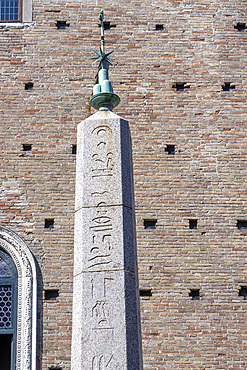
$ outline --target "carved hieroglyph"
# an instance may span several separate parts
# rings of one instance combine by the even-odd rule
[[[17,235],[12,231],[0,225],[0,247],[10,255],[16,267],[18,275],[18,291],[17,314],[17,332],[16,355],[16,370],[36,370],[36,349],[37,327],[37,288],[36,267],[34,258],[26,243]]]
[[[95,114],[78,125],[75,229],[73,311],[72,350],[72,362],[71,369],[76,370],[91,370],[142,369],[141,337],[140,332],[139,301],[137,271],[132,165],[131,144],[128,122],[109,111],[103,111]]]

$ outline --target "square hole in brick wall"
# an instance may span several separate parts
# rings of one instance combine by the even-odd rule
[[[105,21],[103,22],[104,30],[110,30],[112,28],[116,28],[116,25],[115,24],[111,24],[109,21]],[[97,25],[100,27],[101,27],[101,24]]]
[[[192,229],[197,229],[197,219],[190,219],[189,222],[189,228]]]
[[[164,28],[163,24],[156,24],[155,28],[157,31],[161,31],[165,29]]]
[[[247,299],[247,286],[242,286],[239,291],[239,296],[243,296],[246,301]]]
[[[76,154],[77,152],[77,146],[78,145],[74,144],[72,146],[72,154]]]
[[[57,300],[57,299],[59,295],[59,290],[55,289],[47,289],[49,290],[45,290],[45,300]]]
[[[54,228],[54,219],[45,219],[45,228],[51,229]]]
[[[237,220],[237,228],[240,229],[247,229],[247,220]]]
[[[59,20],[61,21],[57,21],[56,24],[57,29],[62,30],[60,29],[65,29],[71,25],[65,21]]]
[[[222,90],[225,91],[232,91],[230,90],[235,89],[235,85],[233,85],[229,82],[225,82],[222,86]]]
[[[152,296],[152,292],[151,288],[141,288],[139,289],[140,295],[140,297],[150,297]]]
[[[190,289],[190,291],[189,295],[192,299],[193,300],[199,300],[200,298],[200,290],[198,289]]]
[[[151,219],[145,219],[144,222],[144,228],[147,229],[156,229],[157,220]]]
[[[32,82],[27,82],[29,83],[25,83],[25,90],[32,90],[34,85]]]
[[[240,22],[239,22],[233,27],[236,29],[240,32],[244,32],[246,28],[246,23]]]
[[[185,89],[190,88],[190,85],[186,84],[188,83],[182,82],[177,82],[171,86],[177,90],[175,91],[185,91]]]
[[[53,365],[47,368],[50,370],[62,370],[63,368],[59,365]]]
[[[32,149],[32,145],[30,144],[23,144],[23,151],[31,151]]]
[[[111,25],[110,22],[103,22],[104,30],[110,30],[111,29]]]
[[[168,145],[167,143],[165,150],[168,154],[169,155],[175,155],[175,145],[169,145],[171,144]]]

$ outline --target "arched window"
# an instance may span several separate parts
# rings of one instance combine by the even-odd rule
[[[36,370],[37,315],[37,289],[36,266],[34,258],[26,243],[16,234],[12,231],[0,225],[0,370]]]
[[[0,358],[1,370],[15,370],[16,356],[16,318],[17,308],[17,271],[15,266],[12,260],[8,254],[0,247]]]

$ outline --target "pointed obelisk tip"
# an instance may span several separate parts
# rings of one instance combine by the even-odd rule
[[[93,50],[97,55],[96,57],[93,57],[94,61],[93,64],[99,61],[99,69],[96,83],[93,88],[93,94],[90,99],[89,102],[92,107],[98,110],[110,110],[110,111],[118,105],[120,101],[119,95],[114,94],[112,86],[108,76],[108,69],[105,67],[109,65],[113,65],[109,59],[109,55],[113,52],[112,51],[106,54],[105,55],[105,51],[104,44],[105,46],[104,32],[103,9],[99,16],[99,20],[101,24],[101,41],[100,52]]]

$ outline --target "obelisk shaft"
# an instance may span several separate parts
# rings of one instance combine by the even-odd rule
[[[131,143],[128,122],[109,111],[103,111],[95,114],[78,125],[76,186],[75,241],[74,258],[73,319],[72,342],[72,362],[71,369],[76,370],[137,370],[142,369],[142,359],[137,268],[133,185]]]

